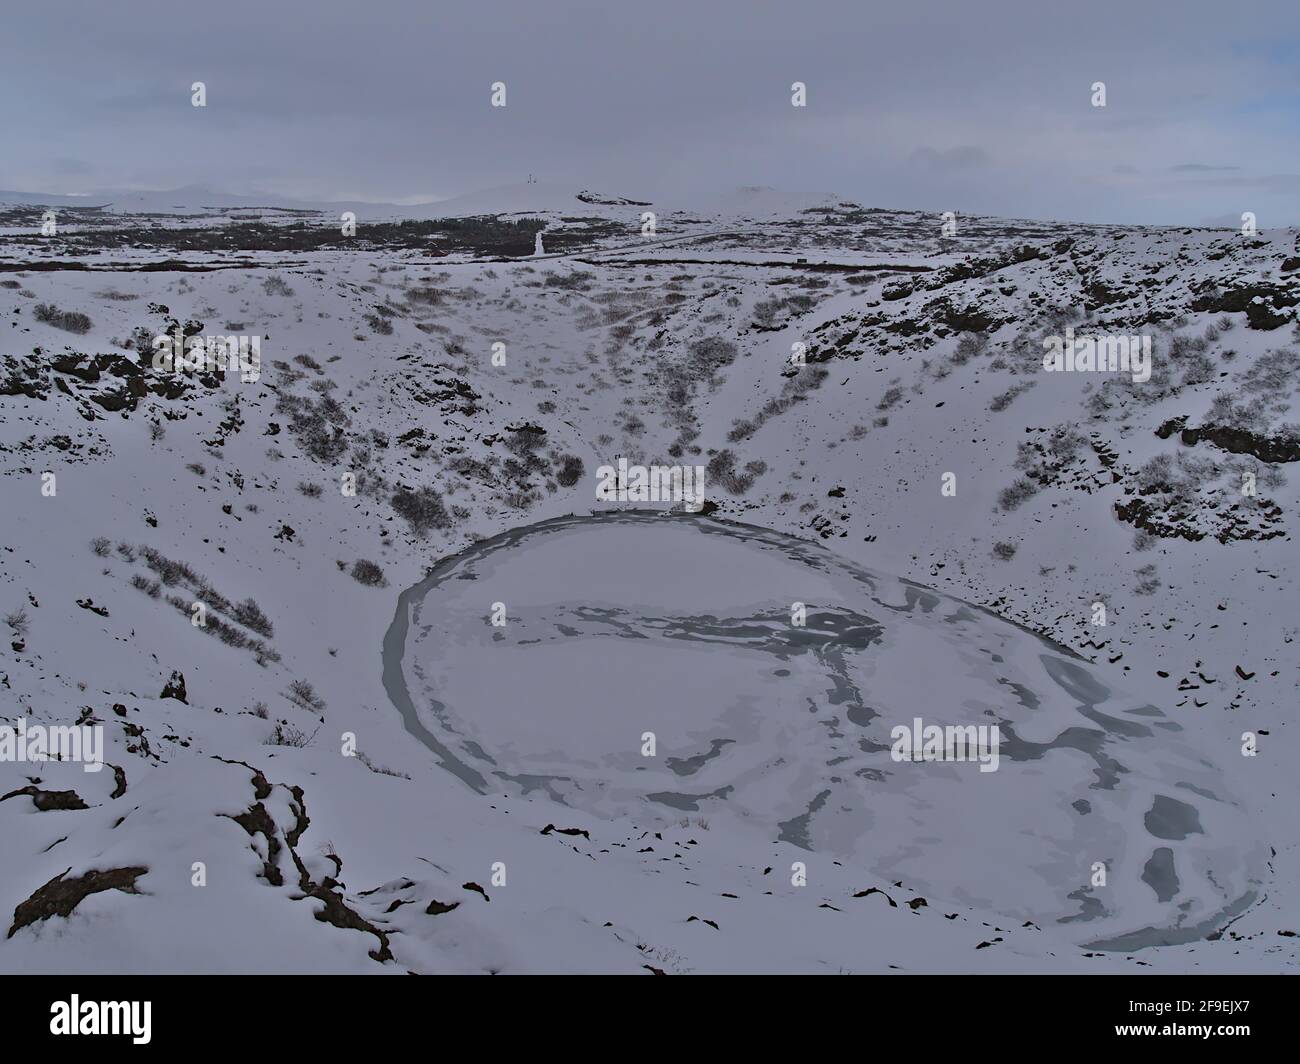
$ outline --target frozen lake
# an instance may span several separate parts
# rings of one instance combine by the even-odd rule
[[[704,518],[625,512],[557,519],[510,531],[442,561],[402,597],[384,644],[385,685],[409,728],[454,773],[479,792],[532,794],[595,817],[626,817],[645,826],[684,816],[706,816],[715,831],[738,825],[944,897],[1058,925],[1084,943],[1118,949],[1195,940],[1254,902],[1264,853],[1211,763],[1184,744],[1180,726],[1155,707],[1125,699],[1102,684],[1081,658],[985,611],[915,584],[862,568],[816,545],[768,530]],[[928,724],[998,726],[1002,753],[996,771],[980,772],[976,763],[900,761],[891,757],[891,729],[920,717]],[[806,623],[792,622],[801,603]]]

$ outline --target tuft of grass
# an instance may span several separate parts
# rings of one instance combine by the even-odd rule
[[[410,775],[375,763],[365,754],[361,751],[357,751],[355,757],[371,771],[375,773],[408,780],[411,779]]]

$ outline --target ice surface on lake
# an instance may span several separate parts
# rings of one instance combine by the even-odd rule
[[[840,559],[821,547],[772,531],[702,518],[621,513],[553,520],[503,534],[444,562],[404,596],[385,645],[387,686],[410,726],[463,779],[483,791],[534,792],[594,816],[708,817],[718,831],[738,817],[778,838],[931,894],[1059,926],[1083,943],[1121,949],[1200,938],[1253,902],[1263,868],[1263,850],[1211,762],[1184,744],[1180,726],[1158,709],[1109,690],[1081,658],[979,608]],[[916,717],[935,725],[998,725],[1002,738],[998,771],[980,773],[978,763],[893,761],[889,730]],[[490,623],[494,602],[505,605],[505,626]],[[806,626],[791,624],[795,603],[806,605]],[[645,732],[655,735],[655,757],[642,756]],[[1106,885],[1093,885],[1103,864]]]

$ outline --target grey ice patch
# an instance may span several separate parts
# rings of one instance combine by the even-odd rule
[[[1223,800],[1220,797],[1209,790],[1184,781],[1181,781],[1175,784],[1176,788],[1186,789],[1199,796],[1208,800],[1218,802]]]
[[[1039,656],[1041,661],[1052,680],[1072,697],[1087,705],[1095,705],[1108,699],[1111,692],[1082,667],[1052,655],[1043,654]]]
[[[1180,886],[1174,865],[1173,852],[1169,847],[1160,847],[1153,852],[1145,865],[1141,878],[1155,893],[1159,902],[1165,903],[1177,896]]]
[[[1040,700],[1036,694],[1026,686],[1000,677],[998,682],[1010,687],[1016,694],[1018,703],[1028,709],[1036,709],[1041,705]]]
[[[686,759],[670,757],[665,760],[667,767],[676,774],[680,776],[692,775],[702,768],[711,760],[719,756],[724,747],[736,741],[731,739],[718,739],[711,742],[709,751]]]
[[[1150,810],[1145,814],[1144,823],[1147,830],[1153,837],[1166,840],[1181,841],[1185,839],[1191,834],[1203,834],[1196,809],[1187,804],[1163,795],[1156,795]]]
[[[1179,945],[1198,941],[1219,931],[1223,925],[1239,916],[1256,903],[1258,895],[1253,890],[1247,892],[1209,918],[1195,924],[1166,928],[1146,927],[1140,930],[1110,938],[1092,941],[1084,944],[1087,948],[1120,952],[1130,952],[1154,946]]]
[[[808,831],[812,816],[822,808],[830,794],[831,790],[822,790],[811,802],[805,812],[791,819],[778,824],[779,832],[778,841],[787,842],[800,848],[808,850],[812,849]]]
[[[648,800],[662,804],[681,811],[698,812],[700,808],[699,802],[709,799],[725,799],[731,793],[734,787],[727,785],[705,794],[688,794],[676,792],[660,792],[650,793],[645,796]]]

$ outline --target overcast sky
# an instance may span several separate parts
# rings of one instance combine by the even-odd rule
[[[526,176],[633,198],[687,199],[747,184],[837,194],[870,205],[1090,221],[1200,223],[1255,212],[1262,227],[1300,222],[1300,4],[1295,0],[907,0],[893,4],[866,0],[649,0],[635,5],[618,0],[371,0],[39,1],[6,5],[0,37],[0,189],[64,193],[204,184],[231,193],[261,192],[312,199],[427,200],[523,180]],[[507,107],[490,107],[490,85],[506,82]],[[206,82],[207,108],[190,106],[193,81]],[[790,106],[793,81],[807,83],[807,107]],[[1105,82],[1107,107],[1090,105],[1096,81]]]

